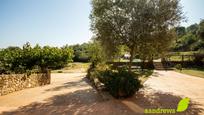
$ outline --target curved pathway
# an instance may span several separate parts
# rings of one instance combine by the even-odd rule
[[[4,96],[0,96],[0,114],[7,115],[82,115],[86,114],[99,115],[107,115],[111,114],[115,115],[134,114],[135,112],[130,109],[124,104],[122,104],[120,100],[111,99],[110,101],[106,100],[93,88],[91,86],[88,81],[85,77],[86,73],[55,73],[57,74],[52,74],[51,78],[52,78],[51,84],[46,86],[27,89],[9,94]]]
[[[183,97],[187,97],[191,99],[191,101],[195,101],[196,102],[203,108],[204,108],[204,78],[201,78],[188,75],[179,73],[174,71],[160,71],[156,70],[152,76],[145,82],[145,85],[150,87],[153,89],[158,90],[156,91],[166,92],[170,93],[174,95],[178,95]]]
[[[166,72],[164,71],[155,71],[153,75],[146,81],[143,89],[136,93],[133,97],[126,99],[121,99],[117,100],[112,98],[108,94],[106,99],[105,97],[92,88],[88,81],[85,77],[86,73],[62,73],[52,74],[52,80],[51,84],[46,86],[27,89],[9,94],[4,96],[0,96],[0,114],[7,115],[47,115],[99,115],[143,115],[144,109],[153,108],[176,108],[179,101],[184,97],[188,97],[192,100],[191,104],[187,112],[180,114],[193,115],[202,114],[203,108],[203,102],[204,84],[204,79],[185,75],[171,71]]]

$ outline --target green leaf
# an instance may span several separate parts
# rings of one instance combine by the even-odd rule
[[[181,100],[180,101],[178,104],[177,108],[177,112],[182,112],[186,110],[187,110],[189,103],[190,99],[188,98],[184,98]]]

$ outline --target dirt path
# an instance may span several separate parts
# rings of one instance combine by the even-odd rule
[[[79,88],[79,86],[80,86],[84,85],[83,81],[81,84],[82,77],[85,76],[85,73],[74,73],[72,74],[52,74],[51,83],[52,84],[40,87],[39,87],[27,89],[12,93],[4,96],[0,96],[0,111],[6,110],[10,110],[30,104],[34,102],[38,103],[39,102],[44,102],[46,98],[47,99],[50,98],[56,95],[59,95],[72,92],[78,90],[82,89],[80,88],[86,89],[91,87],[89,86]]]
[[[179,78],[179,76],[171,77],[172,73],[165,73],[157,71],[155,75],[159,75],[159,77],[152,76],[150,79],[146,81],[144,89],[140,91],[131,98],[118,100],[111,98],[105,99],[94,89],[89,85],[89,83],[85,77],[85,73],[80,73],[52,74],[52,83],[46,86],[33,88],[20,91],[7,95],[0,97],[0,114],[7,115],[70,115],[97,115],[138,115],[143,114],[145,108],[176,108],[179,101],[183,97],[177,96],[181,94],[197,100],[196,94],[201,96],[200,92],[203,86],[199,87],[200,89],[196,91],[193,88],[196,88],[197,86],[193,87],[192,86],[194,97],[190,97],[191,91],[189,86],[185,79],[189,79],[187,81],[191,81],[191,79],[196,79],[190,83],[193,85],[195,81],[195,83],[204,83],[201,81],[199,82],[200,79],[196,80],[198,78],[185,78],[187,76],[180,76],[184,78]],[[202,108],[199,107],[196,102],[192,102],[190,108],[186,112],[180,114],[195,115],[201,112]],[[187,85],[182,87],[180,83]],[[182,91],[186,89],[188,91]],[[170,92],[176,93],[174,94]],[[177,75],[177,73],[174,74]]]
[[[59,74],[52,74],[52,81],[50,85],[28,89],[12,93],[8,95],[2,96],[0,98],[0,113],[4,115],[61,115],[69,115],[88,114],[107,115],[111,114],[115,115],[122,114],[134,114],[135,112],[130,109],[124,104],[123,105],[121,101],[113,99],[114,100],[108,101],[103,99],[100,94],[96,93],[98,92],[90,86],[87,79],[85,77],[86,73],[68,73],[64,74],[63,73]],[[143,112],[143,110],[140,111]]]
[[[204,108],[204,79],[202,78],[192,76],[183,74],[177,72],[171,71],[155,71],[151,78],[146,81],[145,84],[146,86],[151,87],[151,88],[161,92],[166,92],[170,93],[174,95],[178,95],[184,97],[189,97],[191,100],[196,102],[200,104],[200,106]]]

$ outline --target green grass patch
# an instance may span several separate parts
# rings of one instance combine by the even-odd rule
[[[195,53],[200,53],[197,51],[189,51],[185,52],[172,52],[173,54],[182,55],[193,55]]]
[[[87,69],[90,65],[90,63],[85,63],[76,62],[72,63],[69,63],[67,67],[63,68],[68,70],[71,69],[77,69],[86,68]]]
[[[85,63],[73,62],[75,63],[70,63],[65,67],[62,69],[57,70],[53,70],[52,73],[67,73],[82,72],[86,72],[90,65],[90,63]]]
[[[190,55],[194,55],[194,54],[199,52],[196,51],[191,51],[187,52],[172,52],[172,56],[170,58],[171,61],[182,61],[182,55],[184,56],[184,60],[183,61],[193,61],[194,59],[194,57],[192,56],[187,56]]]
[[[183,68],[183,70],[182,71],[178,70],[174,70],[177,72],[185,74],[194,76],[204,78],[204,68]]]
[[[171,56],[170,59],[172,61],[182,61],[182,57],[183,56],[178,56],[180,55],[176,56]],[[188,56],[184,56],[184,60],[183,61],[193,61],[194,59],[191,55],[190,57]]]

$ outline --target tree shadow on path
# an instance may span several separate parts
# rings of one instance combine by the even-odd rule
[[[73,114],[81,115],[85,115],[89,114],[98,115],[110,114],[117,115],[114,113],[120,113],[125,114],[128,112],[128,114],[133,114],[133,112],[132,111],[122,111],[128,109],[127,107],[123,105],[119,105],[113,101],[114,102],[107,101],[103,101],[102,99],[95,90],[91,89],[87,89],[85,90],[79,90],[74,92],[56,96],[53,97],[45,100],[45,103],[33,103],[29,105],[18,108],[17,110],[5,112],[1,113],[4,115],[64,115],[75,115]],[[121,108],[122,110],[118,109]]]
[[[125,100],[133,103],[138,106],[139,106],[144,109],[159,109],[157,108],[164,109],[175,109],[176,111],[179,102],[182,98],[182,97],[174,95],[170,93],[165,93],[156,91],[150,92],[152,93],[147,93],[147,92],[143,90],[144,91],[140,91],[133,97],[126,99]],[[192,101],[191,100],[188,108],[185,112],[177,113],[175,114],[178,115],[198,115],[204,112],[204,109],[200,107],[202,106],[202,105],[196,102]]]
[[[83,79],[76,81],[70,81],[58,86],[45,90],[46,92],[51,91],[59,91],[65,89],[78,88],[82,87],[86,87],[87,85],[87,81],[88,83],[87,78],[83,78]]]
[[[159,108],[172,109],[170,108],[176,109],[177,107],[178,102],[182,99],[181,97],[166,93],[158,92],[155,91],[150,93],[144,90],[142,90],[136,93],[133,97],[126,99],[121,99],[115,100],[117,99],[103,100],[102,98],[96,90],[92,88],[88,88],[90,89],[79,90],[69,93],[54,96],[43,101],[45,102],[41,103],[32,103],[28,105],[21,107],[16,110],[12,111],[3,112],[2,115],[74,115],[72,114],[79,115],[143,115],[144,109],[157,108],[155,109]],[[200,113],[204,109],[199,108],[197,103],[193,102],[191,102],[189,107],[187,111],[182,113],[179,113],[179,115],[196,115]],[[60,90],[60,87],[59,89],[56,90]]]

